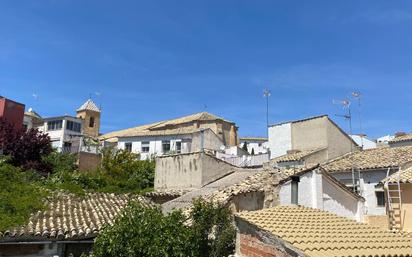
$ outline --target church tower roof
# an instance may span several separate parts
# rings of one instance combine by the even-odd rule
[[[88,99],[84,104],[77,109],[77,112],[87,110],[89,110],[97,112],[101,112],[100,110],[94,102],[90,99]]]

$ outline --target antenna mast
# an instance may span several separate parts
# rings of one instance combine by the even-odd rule
[[[344,100],[337,101],[333,101],[334,104],[338,104],[342,106],[344,108],[342,109],[347,109],[347,114],[341,115],[335,115],[337,116],[345,118],[349,123],[349,132],[351,139],[351,163],[352,181],[353,191],[359,193],[360,193],[360,171],[357,172],[358,181],[356,181],[355,173],[354,154],[354,146],[352,137],[351,138],[352,133],[352,117],[350,105],[351,103],[348,99],[344,99]]]
[[[353,92],[352,93],[352,97],[358,101],[358,107],[359,125],[359,131],[361,139],[361,146],[363,150],[364,144],[363,136],[364,138],[362,126],[361,111],[361,93],[356,91],[355,91]]]
[[[269,122],[269,97],[271,96],[271,92],[266,87],[263,92],[263,95],[266,99],[266,126],[267,138],[269,138],[268,132]]]

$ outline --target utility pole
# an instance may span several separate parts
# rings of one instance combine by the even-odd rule
[[[269,137],[268,133],[269,121],[269,98],[271,95],[271,91],[266,88],[265,90],[264,88],[263,95],[266,99],[266,125],[267,125],[266,127],[267,137]]]

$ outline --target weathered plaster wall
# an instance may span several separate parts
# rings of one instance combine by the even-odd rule
[[[327,138],[327,118],[325,117],[316,119],[312,119],[305,121],[292,123],[291,129],[292,133],[292,149],[304,150],[308,150],[325,147],[328,145]]]
[[[268,129],[268,143],[270,151],[270,159],[283,155],[287,153],[287,151],[292,149],[292,138],[291,123],[285,123],[285,124],[270,126]]]
[[[329,160],[335,158],[351,151],[352,147],[354,148],[356,147],[354,142],[339,129],[331,122],[326,118],[327,129],[328,151],[328,155],[327,157]]]
[[[84,171],[93,170],[100,166],[101,164],[101,156],[102,155],[98,154],[83,152],[79,152],[78,157],[78,167],[80,171]]]
[[[234,196],[230,202],[231,202],[230,207],[234,212],[249,211],[259,210],[264,208],[264,204],[265,196],[264,192],[248,192],[250,193],[246,193]]]
[[[220,160],[202,152],[196,152],[198,153],[193,153],[165,156],[156,158],[155,179],[155,190],[164,189],[180,189],[199,188],[231,172],[234,167]]]
[[[312,186],[312,172],[308,172],[300,177],[300,181],[298,185],[298,204],[301,205],[309,207],[315,208],[313,198],[314,200],[314,192]],[[291,182],[289,181],[280,186],[279,198],[281,206],[282,205],[290,205],[291,203]]]
[[[401,185],[402,195],[402,215],[403,221],[402,219],[403,230],[410,232],[412,232],[412,184],[403,184]]]
[[[322,180],[323,194],[323,210],[325,210],[336,214],[342,216],[362,222],[363,220],[363,201],[359,200],[349,193],[345,191],[325,177],[324,176]]]

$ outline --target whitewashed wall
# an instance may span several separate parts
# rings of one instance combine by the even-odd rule
[[[333,183],[331,180],[324,176],[319,172],[315,170],[304,174],[300,176],[300,181],[298,187],[298,204],[304,206],[331,212],[341,216],[347,217],[359,221],[363,221],[363,202]],[[291,180],[281,185],[279,195],[280,204],[286,205],[291,204]]]
[[[386,177],[386,170],[376,170],[370,171],[362,172],[360,182],[361,190],[361,194],[365,199],[365,215],[386,215],[386,211],[385,207],[377,206],[377,200],[375,192],[379,190],[375,187],[382,179]],[[352,176],[351,172],[346,172],[344,173],[332,173],[333,176],[339,180],[345,179],[346,180],[351,180]]]
[[[292,149],[292,144],[291,123],[284,123],[286,124],[276,125],[272,126],[268,128],[268,143],[270,151],[270,159],[283,155],[287,153],[287,151]]]

